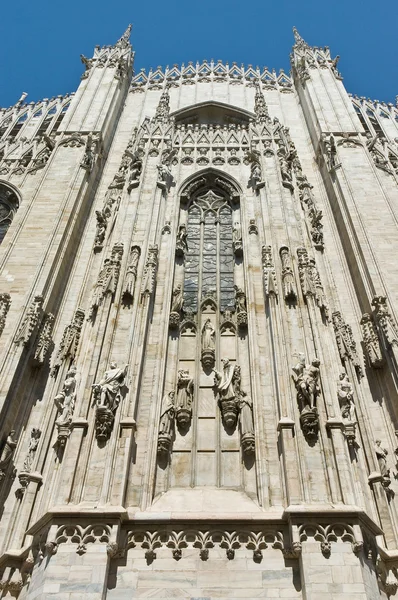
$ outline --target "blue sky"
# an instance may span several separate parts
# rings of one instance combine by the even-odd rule
[[[394,103],[398,90],[397,65],[398,54],[397,45],[398,1],[383,5],[365,0],[304,0],[300,2],[289,0],[252,0],[248,2],[232,0],[204,0],[188,2],[182,0],[129,2],[118,0],[55,1],[43,0],[39,3],[15,1],[3,3],[0,27],[0,106],[6,107],[15,103],[23,91],[28,92],[27,102],[73,91],[77,88],[83,68],[78,55],[91,56],[95,45],[113,44],[129,23],[133,23],[132,43],[136,52],[135,70],[169,64],[214,58],[226,61],[289,70],[289,55],[293,41],[292,26],[296,27],[310,45],[330,46],[332,55],[341,55],[339,67],[348,91],[359,95]]]

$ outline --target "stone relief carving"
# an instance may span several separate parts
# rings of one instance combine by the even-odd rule
[[[323,288],[318,270],[314,259],[308,257],[308,251],[304,248],[298,248],[297,252],[299,263],[299,275],[303,294],[305,298],[312,297],[319,308],[325,317],[328,318],[328,308]]]
[[[171,391],[165,395],[162,401],[161,415],[160,418],[158,440],[157,451],[160,456],[167,456],[170,454],[174,432],[175,410],[174,400],[175,396],[175,391]]]
[[[255,234],[253,235],[258,235],[258,227],[257,227],[255,219],[250,219],[248,231],[249,235]]]
[[[185,224],[181,224],[179,227],[177,235],[176,244],[176,249],[175,251],[177,256],[182,257],[184,257],[186,252],[188,251],[187,237],[188,237],[187,229]]]
[[[96,438],[100,441],[105,441],[109,439],[114,420],[114,416],[121,400],[121,389],[124,385],[127,372],[128,364],[123,368],[118,368],[116,362],[111,362],[109,370],[106,371],[104,376],[99,382],[92,385],[94,401],[96,409],[95,418]]]
[[[318,438],[319,422],[317,406],[317,399],[320,394],[319,377],[320,373],[319,369],[320,363],[319,359],[314,358],[310,364],[306,364],[304,354],[300,354],[298,363],[292,367],[293,375],[293,379],[295,384],[300,412],[300,421],[304,436],[310,441],[314,441]]]
[[[282,246],[279,251],[282,264],[282,280],[283,292],[284,298],[286,302],[293,302],[297,301],[297,293],[294,275],[293,270],[291,264],[291,258],[290,253],[288,247]]]
[[[52,555],[56,554],[59,546],[62,543],[72,542],[77,544],[76,551],[77,554],[82,555],[87,552],[87,545],[90,543],[100,542],[109,544],[111,536],[111,526],[100,523],[96,523],[85,527],[71,524],[61,525],[57,530],[54,540],[48,540],[46,543],[46,550]]]
[[[242,289],[238,286],[234,284],[235,294],[235,304],[236,308],[237,322],[238,326],[243,328],[247,326],[248,322],[247,307],[246,300],[246,296]]]
[[[330,556],[332,548],[332,543],[338,541],[339,539],[350,542],[353,553],[357,555],[360,553],[363,547],[363,542],[358,540],[355,535],[354,528],[350,525],[346,523],[332,523],[327,525],[323,525],[314,523],[305,523],[300,525],[298,530],[299,534],[299,539],[301,543],[307,541],[310,537],[320,542],[320,547],[322,554],[326,557]]]
[[[70,426],[75,405],[76,395],[76,368],[73,364],[66,375],[61,392],[54,397],[54,403],[60,413],[55,423],[58,431],[57,443],[62,447],[64,446],[70,434]]]
[[[51,313],[46,313],[43,318],[40,330],[38,336],[34,357],[34,361],[38,364],[42,365],[49,357],[52,351],[53,347],[53,343],[52,334],[54,324],[55,316]]]
[[[129,260],[126,274],[124,282],[123,292],[123,296],[125,300],[127,299],[132,301],[134,297],[134,293],[137,276],[137,269],[139,260],[141,253],[141,249],[138,245],[133,245],[130,250]]]
[[[360,322],[363,336],[365,353],[369,364],[374,368],[381,368],[384,364],[384,358],[381,349],[378,334],[371,315],[366,312],[362,317]]]
[[[6,319],[11,303],[11,299],[10,294],[6,293],[1,293],[0,296],[0,337],[5,327]]]
[[[215,338],[216,332],[214,327],[210,318],[207,318],[202,328],[201,339],[201,359],[202,363],[205,368],[210,368],[214,367],[215,361]]]
[[[43,305],[44,299],[42,295],[36,295],[31,303],[16,335],[15,340],[16,345],[20,345],[27,346],[38,327],[43,314]]]
[[[18,441],[14,439],[15,434],[15,430],[11,430],[8,435],[5,442],[0,455],[0,486],[4,480],[5,480],[10,463],[11,465],[13,455]]]
[[[386,297],[381,296],[373,297],[372,303],[375,319],[379,327],[379,329],[382,333],[388,347],[389,346],[398,345],[398,330],[396,325],[387,306]]]
[[[188,370],[181,369],[178,371],[177,386],[176,411],[176,419],[179,426],[185,428],[189,425],[192,415],[192,408],[194,388],[194,380],[191,378]]]
[[[73,361],[76,357],[78,347],[85,314],[81,308],[78,308],[75,313],[71,323],[67,325],[64,331],[52,369],[52,375],[55,376],[59,368],[66,358],[69,358]]]
[[[242,256],[243,252],[242,237],[241,227],[240,223],[237,221],[234,223],[232,235],[233,243],[233,250],[235,255],[238,256]]]
[[[275,268],[273,263],[272,254],[272,250],[271,246],[264,245],[262,248],[262,255],[263,273],[264,287],[267,298],[271,295],[277,297],[278,293]]]
[[[344,365],[347,360],[351,362],[355,369],[358,377],[363,377],[363,373],[360,361],[357,352],[355,340],[354,340],[351,326],[345,323],[339,310],[332,313],[332,320],[337,344],[341,360]]]
[[[30,480],[29,475],[31,471],[34,459],[38,446],[41,435],[41,430],[37,428],[32,428],[30,438],[27,454],[24,461],[22,470],[18,476],[20,487],[16,490],[15,494],[18,499],[22,499]]]
[[[141,290],[141,295],[142,299],[151,296],[154,291],[155,287],[157,269],[158,265],[158,245],[151,245],[148,249],[147,257],[142,281]]]

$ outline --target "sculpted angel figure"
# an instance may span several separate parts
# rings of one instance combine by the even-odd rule
[[[114,412],[116,411],[121,399],[121,387],[123,386],[127,372],[128,364],[122,369],[117,367],[116,362],[111,362],[109,370],[105,372],[104,376],[98,383],[94,383],[92,386],[97,407],[104,407]]]

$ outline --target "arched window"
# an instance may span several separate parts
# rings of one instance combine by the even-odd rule
[[[19,198],[15,188],[7,183],[0,181],[0,243],[2,242],[11,224],[15,214],[19,207]]]

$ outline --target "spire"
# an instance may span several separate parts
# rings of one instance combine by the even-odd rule
[[[132,28],[132,24],[129,24],[126,30],[119,40],[117,42],[114,46],[119,48],[124,49],[128,47],[130,43],[130,36]]]
[[[270,122],[271,120],[268,111],[267,105],[263,94],[262,93],[259,82],[256,81],[255,105],[254,110],[256,117],[256,122]]]
[[[156,110],[155,117],[155,121],[164,122],[168,120],[169,116],[170,109],[169,102],[170,104],[169,88],[167,84],[160,98],[159,103]]]
[[[295,46],[300,47],[309,47],[307,43],[305,41],[300,35],[297,30],[296,27],[293,27],[293,33],[295,41]]]

